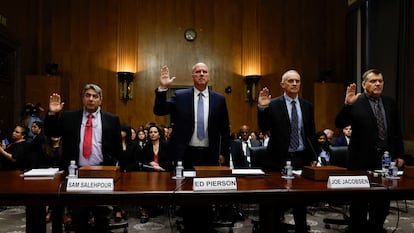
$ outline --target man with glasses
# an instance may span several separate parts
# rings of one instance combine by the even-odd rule
[[[111,113],[100,110],[103,97],[102,89],[98,85],[92,84],[86,84],[82,91],[82,98],[83,108],[75,111],[66,111],[60,114],[64,105],[59,94],[54,93],[50,96],[49,109],[45,119],[44,127],[46,135],[55,137],[62,136],[63,155],[61,169],[67,169],[71,160],[75,160],[79,166],[108,165],[116,165],[122,149],[121,142],[121,130],[119,117]],[[85,221],[89,216],[89,211],[82,209],[78,215],[74,214],[73,219],[74,222],[78,221],[80,232],[89,232],[93,231],[98,232],[107,232],[108,223],[109,219],[107,218],[109,210],[102,208],[91,207],[95,215],[93,221]],[[94,229],[89,227],[94,224]]]

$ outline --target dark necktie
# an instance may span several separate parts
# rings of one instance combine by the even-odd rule
[[[204,129],[204,108],[203,99],[203,95],[204,94],[200,93],[197,95],[199,96],[198,101],[197,118],[197,135],[198,139],[202,140],[205,136]]]
[[[299,146],[299,142],[298,125],[298,118],[295,101],[291,101],[291,135],[290,146],[293,151],[296,151]]]
[[[378,138],[382,141],[386,140],[385,139],[385,130],[384,117],[380,103],[379,99],[375,99],[375,114],[377,122],[378,132]]]
[[[88,115],[88,119],[85,126],[84,132],[83,151],[83,156],[87,159],[90,157],[92,149],[92,120],[93,116],[90,112]]]
[[[245,153],[246,159],[248,163],[249,167],[251,162],[250,159],[250,153],[249,146],[247,141],[242,142],[245,144]]]

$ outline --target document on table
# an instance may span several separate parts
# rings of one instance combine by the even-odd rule
[[[42,168],[40,169],[32,169],[28,171],[24,172],[23,176],[26,177],[52,177],[59,172],[59,168]]]
[[[265,174],[263,170],[259,169],[255,169],[251,168],[253,169],[245,168],[247,169],[232,169],[232,174],[235,175],[263,175]]]

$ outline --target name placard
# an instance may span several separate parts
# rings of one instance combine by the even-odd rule
[[[328,181],[327,187],[330,188],[369,188],[370,186],[369,180],[367,176],[329,176]]]
[[[236,177],[213,177],[209,178],[194,178],[193,181],[193,190],[196,191],[202,191],[223,190],[237,190],[237,184]]]
[[[85,192],[94,191],[113,191],[114,189],[114,182],[112,178],[68,178],[67,186],[66,190],[69,191]]]

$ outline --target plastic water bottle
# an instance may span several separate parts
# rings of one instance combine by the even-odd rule
[[[77,178],[78,176],[78,168],[76,164],[75,160],[71,160],[70,163],[69,167],[68,168],[68,177],[71,178]]]
[[[396,162],[392,162],[389,164],[391,164],[389,168],[388,173],[389,177],[397,177],[398,175],[398,169],[396,165]]]
[[[382,162],[382,170],[384,174],[387,174],[388,173],[391,161],[391,159],[389,155],[389,153],[390,152],[386,151],[383,153]]]
[[[292,177],[292,170],[291,161],[286,161],[286,165],[285,165],[283,173],[285,177]]]
[[[177,161],[176,172],[176,176],[174,177],[179,178],[183,178],[183,169],[184,169],[182,165],[182,161]]]

